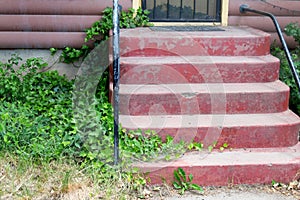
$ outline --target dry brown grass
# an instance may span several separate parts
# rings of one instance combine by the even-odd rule
[[[10,155],[6,154],[0,158],[0,200],[17,199],[23,200],[28,199],[48,199],[90,199],[96,198],[101,194],[100,185],[93,184],[93,180],[87,175],[82,172],[75,164],[59,161],[54,161],[50,163],[38,165],[26,160],[22,160]]]
[[[98,172],[89,171],[81,168],[71,161],[64,160],[41,164],[36,164],[28,160],[22,160],[8,154],[0,155],[0,199],[3,200],[86,200],[101,199],[114,200],[140,199],[139,197],[146,199],[164,199],[169,196],[179,195],[172,187],[166,185],[160,186],[147,186],[141,185],[138,191],[133,187],[134,183],[132,181],[128,181],[128,177],[121,177],[121,174],[111,179],[106,177],[106,181],[99,181],[97,174]],[[238,186],[214,188],[204,188],[203,195],[223,191],[228,191],[232,189],[238,189],[242,191],[252,190],[263,191],[273,193],[280,193],[300,199],[300,172],[291,183],[285,184],[258,186]]]

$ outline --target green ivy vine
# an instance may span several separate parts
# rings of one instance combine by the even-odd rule
[[[109,7],[102,12],[102,18],[99,20],[93,23],[93,25],[85,30],[86,35],[85,39],[85,43],[93,42],[92,47],[85,44],[80,48],[66,47],[63,49],[59,59],[59,61],[69,64],[78,61],[83,58],[91,51],[93,47],[97,46],[101,41],[109,38],[109,33],[113,26],[113,9]],[[131,8],[126,11],[120,11],[120,28],[130,28],[150,26],[153,25],[149,21],[149,11],[139,8],[136,10]],[[53,55],[57,52],[57,48],[50,48],[51,55]]]

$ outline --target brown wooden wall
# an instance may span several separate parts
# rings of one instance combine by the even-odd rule
[[[84,29],[91,26],[93,22],[101,18],[101,11],[105,8],[112,5],[112,0],[0,0],[0,48],[4,49],[25,48],[46,48],[53,47],[62,48],[66,46],[80,47],[85,39]],[[273,39],[277,38],[274,26],[268,17],[258,16],[254,14],[240,14],[239,9],[240,5],[247,4],[252,8],[267,11],[272,13],[277,17],[282,29],[290,22],[300,22],[300,0],[229,0],[229,8],[228,25],[245,25],[260,29],[270,33]],[[125,10],[132,6],[132,0],[119,0]],[[296,46],[292,38],[287,38],[289,46]]]
[[[267,32],[271,34],[272,40],[279,41],[276,31],[275,27],[272,21],[269,17],[260,16],[252,13],[242,14],[239,11],[240,5],[245,4],[249,5],[252,9],[257,9],[269,12],[276,16],[282,30],[283,30],[286,25],[292,22],[300,22],[300,0],[229,0],[229,8],[228,25],[245,25],[260,29]],[[286,37],[286,40],[290,47],[294,47],[295,43],[293,39],[289,37]]]
[[[85,37],[84,30],[90,26],[101,17],[101,13],[107,6],[112,7],[112,0],[0,0],[0,48],[4,49],[25,48],[49,48],[51,47],[62,48],[66,46],[79,47],[82,45]],[[132,6],[131,0],[119,0],[124,10]]]

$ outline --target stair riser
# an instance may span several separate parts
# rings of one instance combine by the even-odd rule
[[[275,180],[282,183],[287,183],[294,180],[296,174],[299,173],[300,163],[296,163],[277,164],[263,165],[249,165],[215,166],[179,166],[183,168],[186,174],[193,174],[194,177],[193,182],[202,186],[230,186],[240,184],[271,184],[272,181]],[[144,168],[143,171],[146,172],[147,170],[151,172],[145,175],[150,178],[152,184],[164,184],[163,180],[167,181],[167,183],[171,185],[174,180],[174,170],[178,170],[176,169],[179,168],[172,165],[164,168],[157,168],[159,169],[151,168]]]
[[[278,79],[279,69],[279,62],[259,63],[249,64],[240,62],[242,63],[223,63],[213,64],[215,63],[207,64],[177,64],[155,65],[149,65],[121,64],[121,75],[120,84],[164,84],[187,83],[240,83],[263,82],[271,82]]]
[[[281,112],[288,109],[289,91],[280,91],[282,92],[266,93],[230,93],[208,94],[210,93],[202,94],[191,93],[183,94],[176,94],[175,92],[172,94],[128,94],[120,93],[120,113],[124,115],[146,115],[187,114],[228,114],[236,114],[240,113],[244,114],[255,113],[264,113]]]
[[[226,38],[218,38],[208,37],[196,38],[187,36],[187,37],[181,36],[183,37],[171,38],[159,38],[125,37],[121,37],[120,42],[120,54],[122,57],[137,56],[147,57],[148,56],[190,56],[194,55],[199,56],[258,56],[265,55],[269,54],[270,50],[270,37],[261,37],[249,38],[245,37],[241,38],[236,38],[232,37]]]
[[[203,143],[205,147],[215,144],[215,148],[220,148],[225,142],[230,146],[227,148],[261,148],[284,147],[288,147],[297,144],[298,140],[298,135],[299,125],[294,124],[289,126],[281,125],[283,126],[261,126],[227,127],[222,127],[216,128],[211,127],[185,128],[169,128],[153,129],[164,139],[169,135],[173,137],[175,142],[180,142],[178,141],[183,140],[188,143],[194,141]],[[142,128],[143,131],[150,130],[147,128]],[[124,128],[130,130],[130,129],[125,126],[121,126]]]

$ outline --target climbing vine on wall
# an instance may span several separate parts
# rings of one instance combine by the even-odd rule
[[[91,50],[94,47],[102,41],[108,39],[110,31],[113,27],[113,8],[107,8],[101,13],[103,14],[101,19],[93,23],[91,27],[85,30],[86,35],[85,40],[86,43],[93,43],[90,45],[85,44],[80,48],[65,47],[62,51],[60,58],[60,62],[69,63],[73,63],[85,57]],[[133,28],[138,27],[151,26],[151,23],[149,23],[149,11],[139,8],[136,10],[131,8],[126,11],[121,11],[120,16],[120,28]],[[54,48],[50,48],[51,54],[54,55],[58,50]]]

